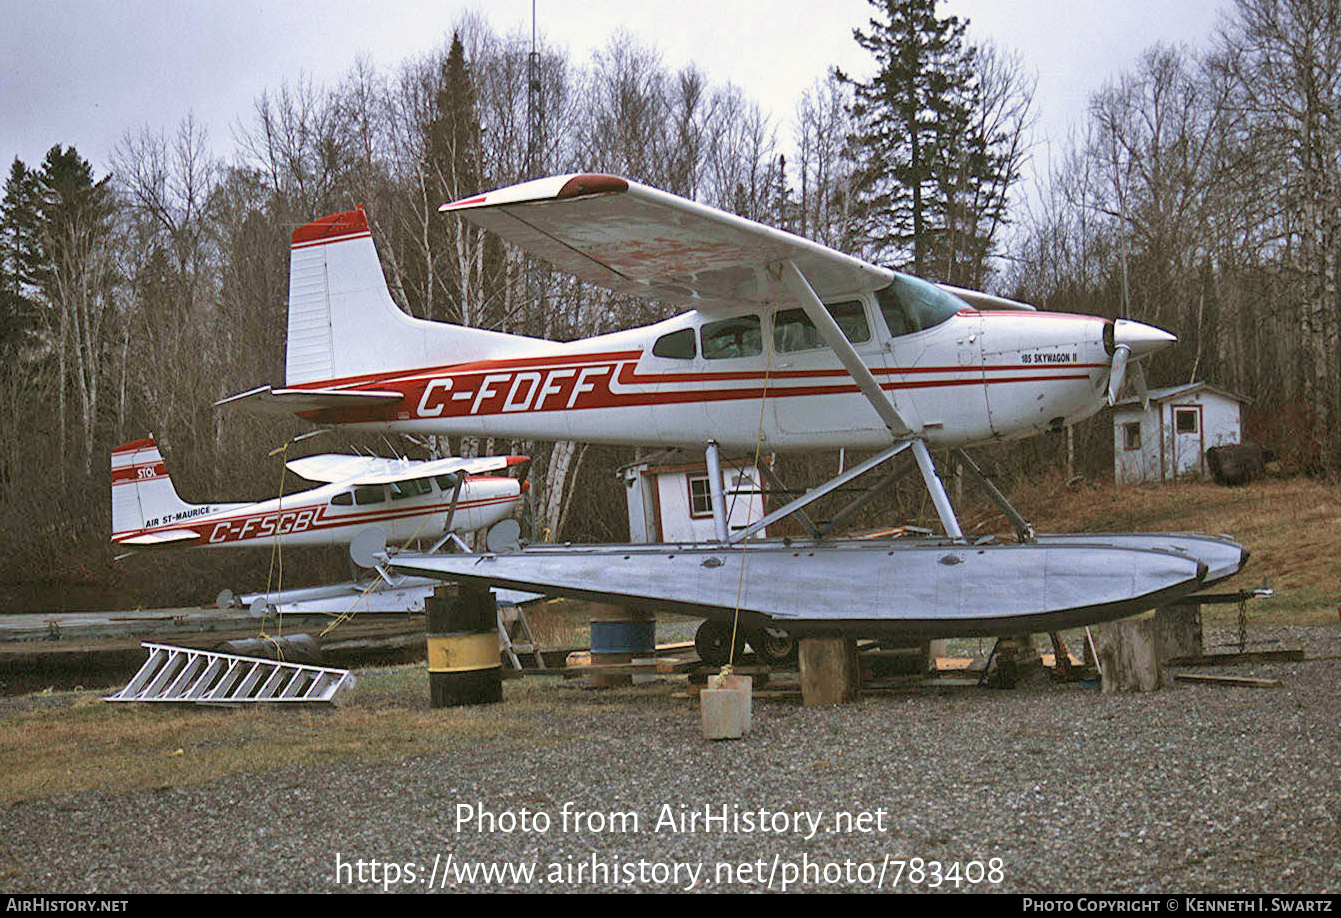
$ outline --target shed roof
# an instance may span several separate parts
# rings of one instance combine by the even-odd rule
[[[1175,398],[1189,395],[1204,390],[1241,403],[1250,403],[1252,399],[1211,385],[1205,382],[1195,382],[1179,386],[1148,390],[1150,403],[1161,403]],[[1121,400],[1115,403],[1114,408],[1122,408],[1139,407],[1141,403],[1139,395]]]

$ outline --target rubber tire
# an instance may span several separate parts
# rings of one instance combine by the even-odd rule
[[[760,661],[770,666],[784,666],[797,663],[799,654],[799,646],[797,640],[789,633],[782,629],[772,628],[762,628],[751,631],[748,637],[749,643]]]
[[[730,622],[723,622],[707,619],[699,627],[695,636],[695,648],[702,662],[710,666],[724,666],[732,660],[731,645],[733,627]],[[737,633],[736,639],[735,658],[739,659],[744,647],[744,638]]]

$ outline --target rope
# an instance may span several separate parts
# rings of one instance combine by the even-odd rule
[[[266,606],[270,605],[272,582],[277,594],[282,594],[282,541],[278,523],[282,515],[282,502],[287,471],[287,453],[294,440],[291,436],[281,447],[269,451],[268,456],[283,455],[285,460],[281,465],[281,473],[277,501],[275,530],[266,588]],[[263,615],[261,622],[258,637],[272,642],[275,646],[278,659],[283,660],[282,649],[277,640],[265,632]],[[277,602],[276,611],[277,633],[282,638],[282,613]]]
[[[757,477],[762,447],[764,426],[766,414],[767,394],[771,378],[771,365],[774,351],[772,329],[772,321],[769,325],[770,334],[765,339],[765,354],[766,360],[764,378],[760,398],[760,413],[756,436],[753,465]],[[737,594],[729,650],[728,665],[721,670],[721,675],[728,675],[733,670],[738,640],[740,617],[740,609],[749,539],[742,540]],[[778,304],[781,294],[781,269],[775,276],[775,292],[774,305]],[[746,529],[751,524],[752,502],[747,502]],[[764,337],[763,321],[759,332]]]

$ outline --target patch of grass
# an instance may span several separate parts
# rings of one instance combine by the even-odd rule
[[[99,789],[115,792],[205,783],[230,775],[265,772],[294,765],[327,765],[342,761],[385,762],[422,755],[450,742],[496,742],[516,750],[541,740],[537,726],[550,704],[522,686],[505,685],[505,705],[430,710],[425,670],[420,665],[361,671],[354,705],[336,709],[217,708],[108,704],[92,693],[69,693],[46,704],[12,711],[0,718],[0,771],[7,777],[0,789],[0,804]]]

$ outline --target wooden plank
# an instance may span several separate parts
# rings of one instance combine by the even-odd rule
[[[1238,653],[1225,653],[1175,657],[1166,661],[1166,665],[1175,666],[1227,665],[1278,662],[1300,662],[1305,660],[1305,653],[1303,649],[1289,649],[1276,651],[1262,651]]]
[[[1248,687],[1283,687],[1284,683],[1279,680],[1206,674],[1189,674],[1179,673],[1174,676],[1176,681],[1200,684],[1207,684]]]

